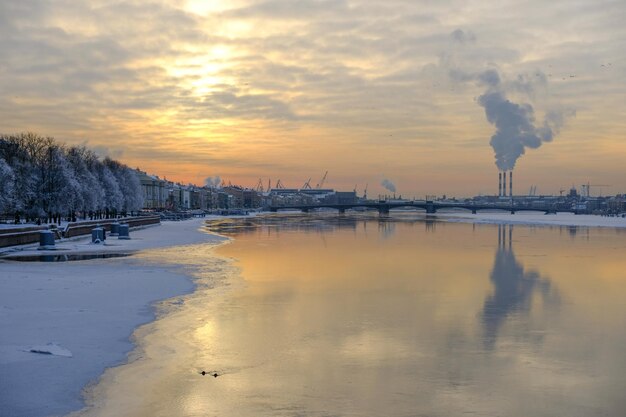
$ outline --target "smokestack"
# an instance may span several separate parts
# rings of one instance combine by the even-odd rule
[[[509,189],[510,197],[513,197],[513,193],[512,188],[513,184],[512,175],[512,171],[510,171],[509,174],[509,181],[510,179]]]
[[[505,170],[503,173],[503,179],[502,196],[505,197],[506,195],[506,177],[507,175]]]
[[[499,177],[498,192],[498,196],[501,197],[502,195],[502,172],[499,172]]]

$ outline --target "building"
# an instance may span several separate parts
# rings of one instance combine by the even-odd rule
[[[144,198],[144,208],[149,209],[162,209],[166,207],[168,194],[167,191],[167,182],[161,179],[157,176],[149,175],[142,171],[137,170],[137,174],[140,180]]]

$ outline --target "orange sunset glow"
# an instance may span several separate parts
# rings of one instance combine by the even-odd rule
[[[327,186],[362,193],[367,184],[372,195],[384,192],[381,180],[389,177],[403,196],[495,194],[497,169],[490,140],[496,129],[480,100],[489,89],[481,75],[491,71],[499,75],[498,89],[510,102],[532,107],[530,121],[539,129],[549,124],[553,136],[520,156],[514,169],[519,190],[538,184],[540,194],[558,194],[560,189],[585,183],[603,184],[603,193],[624,193],[626,135],[626,5],[620,1],[541,2],[446,1],[442,2],[338,0],[249,0],[217,1],[189,0],[57,2],[37,0],[29,2],[0,2],[0,133],[31,131],[71,144],[84,144],[123,163],[177,182],[200,184],[211,175],[247,187],[280,179],[287,187],[300,187],[311,176],[313,184],[328,170]]]

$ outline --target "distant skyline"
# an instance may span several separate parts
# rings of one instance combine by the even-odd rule
[[[501,166],[515,164],[515,193],[526,193],[533,184],[542,195],[590,182],[592,193],[626,193],[626,1],[614,1],[432,1],[392,0],[386,2],[327,0],[140,1],[0,0],[0,133],[31,131],[71,144],[84,144],[129,165],[180,182],[202,184],[205,178],[218,176],[226,181],[252,187],[261,179],[281,180],[287,187],[300,187],[310,176],[313,187],[328,169],[327,186],[362,192],[367,183],[369,196],[387,192],[381,183],[389,180],[403,196],[497,194],[497,166],[491,143],[493,135]],[[520,138],[515,144],[505,143],[512,134]]]

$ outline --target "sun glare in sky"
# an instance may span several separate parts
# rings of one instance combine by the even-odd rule
[[[514,168],[520,189],[536,185],[545,194],[585,183],[609,184],[604,191],[616,194],[626,178],[622,159],[626,152],[626,52],[625,3],[613,1],[504,2],[470,1],[417,2],[323,1],[134,1],[114,4],[105,1],[51,5],[42,0],[0,3],[0,86],[4,93],[0,98],[1,132],[33,131],[72,144],[87,144],[125,163],[173,180],[202,184],[205,177],[217,175],[236,184],[253,187],[260,177],[295,187],[328,171],[328,186],[359,191],[369,184],[370,193],[383,192],[380,181],[389,178],[406,197],[429,194],[470,195],[496,192],[498,167]]]

